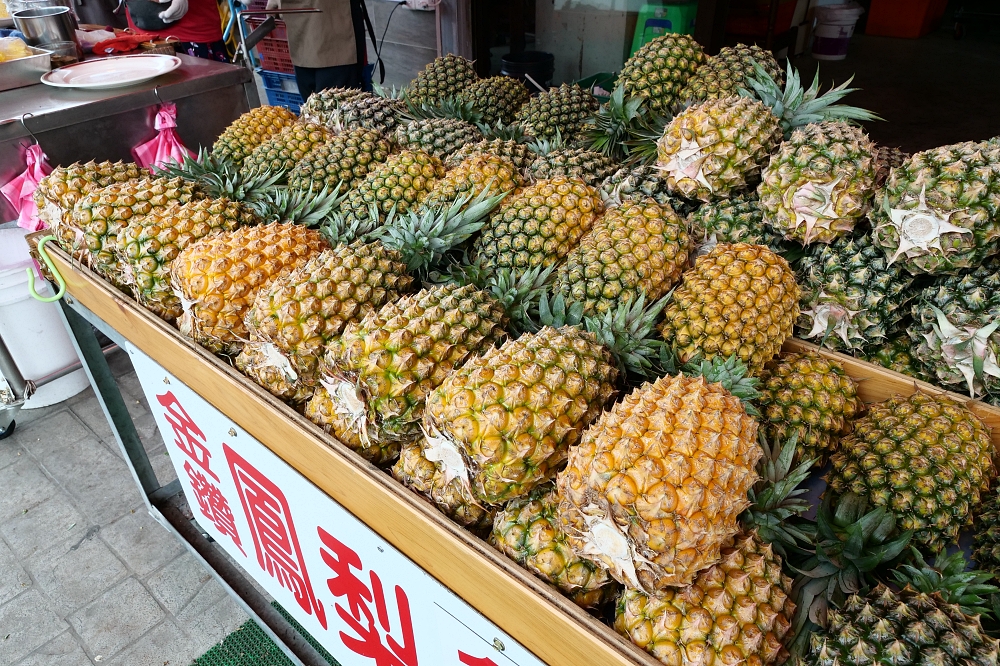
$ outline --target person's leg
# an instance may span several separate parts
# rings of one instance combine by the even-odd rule
[[[316,90],[322,90],[330,88],[357,88],[361,85],[356,64],[328,67],[315,69],[315,84]]]
[[[299,93],[304,101],[313,93],[317,91],[317,72],[322,71],[321,69],[295,66],[294,68],[296,80],[299,89]]]
[[[221,40],[213,43],[181,42],[175,43],[175,51],[181,53],[200,58],[213,60],[221,62],[230,62],[225,46],[224,42]]]

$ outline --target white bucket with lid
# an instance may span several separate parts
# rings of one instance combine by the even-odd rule
[[[53,295],[47,282],[39,276],[24,238],[27,231],[21,228],[0,228],[0,333],[24,379],[39,380],[78,362],[78,357],[63,323],[56,303],[44,303],[30,297],[26,267],[35,270],[35,287],[41,295]],[[84,369],[80,369],[40,387],[24,405],[25,409],[44,407],[61,402],[81,392],[90,385]]]
[[[863,8],[855,2],[841,4],[820,6],[815,9],[816,23],[813,35],[812,56],[819,60],[842,60],[846,58],[850,39],[853,34],[857,21],[864,12]]]

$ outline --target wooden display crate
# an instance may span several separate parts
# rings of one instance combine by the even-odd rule
[[[67,284],[66,298],[83,305],[168,371],[214,406],[413,561],[549,665],[558,666],[656,666],[659,662],[485,543],[454,524],[429,503],[344,446],[292,409],[218,358],[189,339],[69,257],[64,251],[50,245],[46,248]],[[838,359],[859,382],[860,397],[867,402],[882,400],[895,393],[910,394],[917,390],[945,393],[940,389],[877,366],[793,339],[784,346],[789,351],[815,350]],[[992,427],[994,444],[1000,449],[1000,410],[974,400],[969,406]],[[28,238],[36,242],[41,233]]]

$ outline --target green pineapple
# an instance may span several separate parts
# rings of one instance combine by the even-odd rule
[[[255,148],[243,162],[241,167],[244,172],[250,174],[261,173],[286,174],[315,148],[331,138],[332,134],[324,126],[314,123],[298,122],[287,127]]]
[[[305,190],[316,193],[325,188],[331,190],[341,183],[344,191],[356,188],[372,170],[387,160],[392,150],[392,144],[378,132],[364,129],[354,129],[345,131],[314,147],[288,174],[288,185],[290,189]]]
[[[395,141],[403,150],[419,150],[443,159],[466,144],[479,142],[485,140],[482,134],[472,123],[450,118],[430,118],[415,120],[409,123],[400,125],[396,130]]]
[[[458,101],[471,103],[472,108],[482,114],[482,121],[488,125],[502,124],[507,125],[513,122],[518,111],[528,100],[530,96],[529,92],[525,85],[515,78],[504,76],[496,76],[472,82],[467,88],[458,93]]]
[[[625,201],[652,198],[659,204],[669,206],[683,218],[699,208],[700,203],[684,199],[673,194],[667,186],[667,177],[663,171],[651,165],[641,165],[633,167],[622,167],[604,181],[601,185],[601,194],[607,206],[612,207],[620,205]]]
[[[587,185],[598,186],[617,170],[617,166],[611,158],[596,152],[581,148],[558,147],[550,150],[545,150],[530,164],[530,173],[533,179],[538,180],[547,179],[557,176],[564,176],[582,179]]]
[[[679,34],[667,34],[655,38],[638,49],[624,64],[619,79],[624,85],[626,95],[642,98],[652,111],[665,116],[671,113],[676,102],[680,100],[682,91],[689,80],[707,59],[702,48],[691,36]]]
[[[757,199],[754,195],[747,194],[723,200],[701,206],[690,215],[689,220],[692,232],[700,248],[697,254],[706,254],[718,243],[744,243],[767,246],[776,252],[783,253],[787,248],[782,236],[774,231],[764,223],[764,218]]]
[[[490,154],[508,160],[520,172],[525,172],[538,155],[524,142],[511,139],[502,139],[498,138],[487,141],[483,141],[466,144],[445,158],[445,165],[449,168],[453,168],[469,157],[476,155]]]
[[[923,367],[913,353],[913,344],[906,332],[900,332],[892,335],[879,345],[873,347],[865,352],[865,359],[891,370],[908,376],[921,381],[929,381]]]
[[[472,61],[453,54],[448,54],[429,63],[406,88],[406,97],[418,106],[422,104],[434,104],[443,100],[456,97],[478,80]]]
[[[739,94],[739,88],[744,87],[748,78],[755,75],[753,64],[758,63],[780,86],[783,82],[783,72],[772,53],[756,45],[737,44],[731,47],[723,47],[716,56],[707,57],[704,63],[696,69],[679,95],[680,100],[695,102],[731,96]]]
[[[379,217],[378,224],[382,223],[394,208],[399,215],[415,209],[426,199],[436,182],[445,175],[445,169],[439,158],[422,151],[405,150],[390,156],[387,161],[377,166],[367,174],[362,182],[349,192],[341,207],[343,213],[349,221],[368,222],[374,207]]]
[[[532,97],[517,113],[516,118],[526,134],[542,139],[560,135],[568,141],[575,140],[584,129],[588,120],[593,117],[599,106],[597,99],[588,91],[575,84],[563,84]]]
[[[311,94],[300,109],[300,117],[302,121],[316,123],[330,127],[335,127],[339,108],[343,103],[372,95],[359,89],[353,88],[328,88]]]

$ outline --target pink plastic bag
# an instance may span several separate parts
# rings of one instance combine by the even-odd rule
[[[159,133],[151,140],[133,148],[132,153],[135,160],[142,167],[154,167],[161,168],[172,162],[180,164],[185,156],[195,156],[180,141],[175,131],[176,125],[176,105],[169,102],[160,105],[155,118],[155,128]]]
[[[27,169],[0,188],[0,192],[18,212],[18,225],[30,231],[36,231],[46,228],[46,224],[37,216],[37,207],[33,200],[33,195],[40,180],[51,172],[51,168],[47,162],[47,158],[39,145],[34,144],[27,149],[25,157]]]

